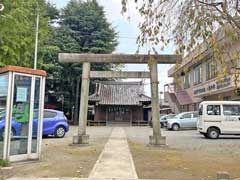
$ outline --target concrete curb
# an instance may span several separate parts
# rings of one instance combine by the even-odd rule
[[[13,172],[12,171],[13,167],[1,167],[0,170],[0,180],[5,180],[13,176]]]

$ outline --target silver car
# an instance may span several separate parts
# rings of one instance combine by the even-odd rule
[[[167,127],[167,124],[168,120],[173,118],[177,115],[173,114],[167,114],[169,115],[165,115],[160,117],[160,121],[161,127]]]
[[[181,113],[177,115],[173,118],[168,120],[167,125],[167,129],[170,130],[174,130],[176,131],[180,129],[181,128],[197,128],[198,114],[198,112],[184,112],[182,113]]]

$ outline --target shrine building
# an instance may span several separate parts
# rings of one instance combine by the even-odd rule
[[[147,125],[147,118],[144,118],[144,107],[151,104],[151,98],[145,95],[144,94],[144,86],[142,82],[127,82],[105,81],[101,81],[96,84],[95,93],[89,96],[89,105],[92,105],[93,109],[93,116],[92,120],[88,120],[88,125],[96,125],[94,124],[103,125],[111,125],[118,124],[127,125]]]

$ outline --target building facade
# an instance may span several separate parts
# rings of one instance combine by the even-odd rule
[[[89,124],[97,124],[99,123],[108,125],[109,124],[126,124],[130,125],[139,124],[147,124],[147,120],[144,120],[144,106],[151,104],[151,98],[145,95],[144,94],[144,85],[140,82],[123,82],[107,81],[103,81],[96,84],[96,89],[94,94],[89,97],[89,104],[94,106],[93,120],[89,120]]]
[[[221,50],[221,54],[220,59],[216,59],[217,57],[211,49],[209,49],[207,43],[203,43],[198,46],[190,53],[184,58],[182,64],[173,66],[168,72],[168,76],[174,78],[173,83],[165,85],[164,89],[164,93],[165,99],[169,104],[173,112],[177,113],[187,111],[193,111],[198,109],[199,103],[205,100],[211,101],[212,100],[240,100],[240,90],[239,81],[237,77],[239,63],[237,55],[240,49],[240,41],[231,41],[227,39],[223,30],[218,30],[216,33],[217,40]]]

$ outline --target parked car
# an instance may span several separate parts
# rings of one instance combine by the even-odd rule
[[[161,127],[167,127],[167,124],[168,120],[173,118],[177,115],[173,114],[167,114],[169,115],[165,115],[160,117],[160,121]]]
[[[160,114],[160,117],[159,122],[161,126],[162,127],[166,127],[167,123],[167,120],[172,118],[176,115],[174,114]],[[152,119],[151,119],[148,124],[149,124],[150,127],[152,127]]]
[[[207,138],[213,139],[217,139],[221,134],[226,135],[240,135],[240,102],[234,101],[205,101],[199,104],[199,120],[197,125],[198,127],[198,131],[202,134]]]
[[[69,130],[69,126],[67,122],[67,120],[63,112],[54,110],[46,109],[44,110],[43,119],[43,128],[42,135],[44,136],[53,135],[58,138],[63,138],[68,130]],[[22,123],[16,121],[13,116],[12,120],[12,124],[11,135],[14,136],[19,136],[21,135]],[[2,139],[4,135],[5,119],[5,115],[0,117],[0,136]],[[38,122],[36,116],[33,119],[33,136],[37,136]]]
[[[177,115],[173,118],[168,120],[167,125],[167,129],[170,130],[174,130],[176,131],[180,129],[181,128],[197,128],[198,114],[198,112],[184,112],[182,113],[181,113]]]

